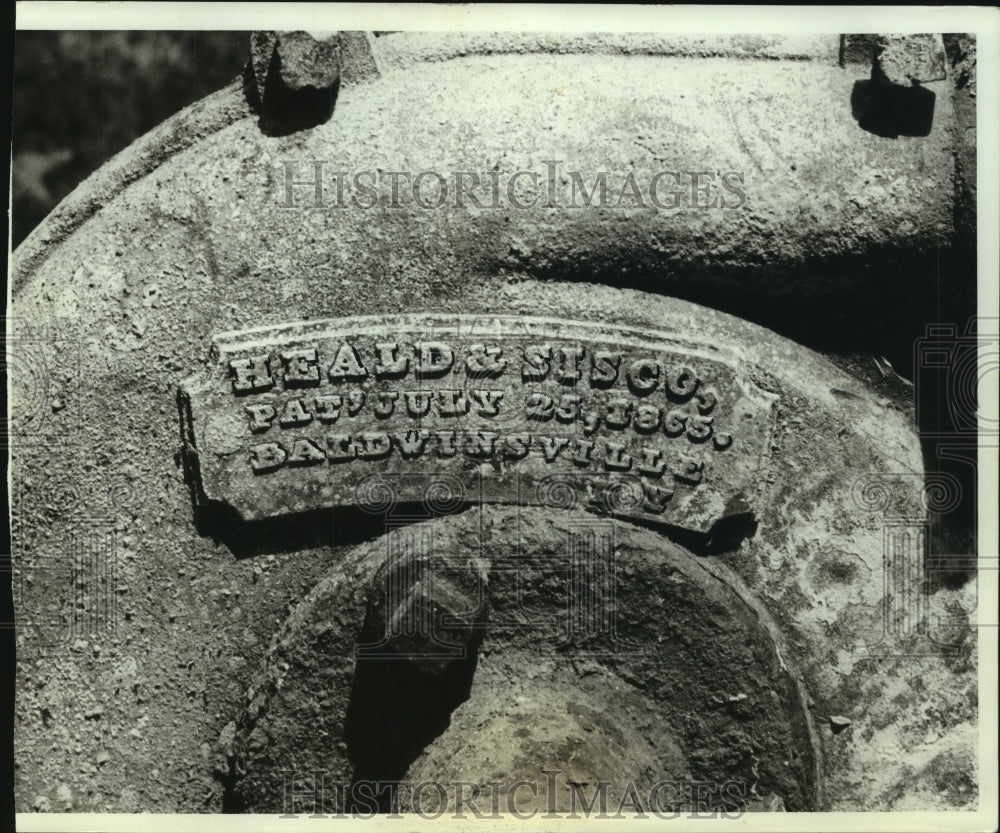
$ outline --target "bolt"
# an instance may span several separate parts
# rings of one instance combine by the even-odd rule
[[[895,35],[891,34],[850,34],[841,36],[840,66],[865,65],[872,67],[872,80],[878,83],[908,87],[912,84],[944,80],[946,76],[945,52],[942,36],[938,34]]]
[[[331,117],[339,88],[341,72],[341,40],[339,32],[325,33],[297,31],[293,32],[254,32],[251,41],[251,54],[247,69],[247,92],[249,100],[259,114],[261,127],[269,135],[284,135],[322,124]]]
[[[942,37],[937,35],[843,35],[841,42],[841,66],[870,65],[870,80],[860,80],[855,83],[851,99],[852,111],[862,129],[880,136],[894,138],[901,136],[927,136],[933,125],[935,93],[920,84],[945,79],[945,58]]]
[[[879,43],[879,49],[875,57],[872,78],[883,83],[894,84],[905,87],[918,83],[942,80],[946,79],[945,54],[942,37],[938,34],[920,34],[918,35],[884,35]]]

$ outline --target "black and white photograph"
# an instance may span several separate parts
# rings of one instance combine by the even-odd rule
[[[4,348],[9,545],[0,565],[4,659],[4,830],[227,830],[412,829],[432,822],[452,829],[695,828],[766,830],[996,830],[997,804],[997,461],[1000,448],[998,262],[1000,10],[983,7],[746,7],[18,2],[13,56],[8,288]]]

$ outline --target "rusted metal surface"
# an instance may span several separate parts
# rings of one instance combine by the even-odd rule
[[[737,577],[645,528],[575,510],[557,512],[531,507],[483,507],[389,530],[383,539],[352,548],[278,630],[264,666],[249,687],[234,727],[230,759],[235,806],[262,812],[281,807],[283,782],[271,777],[279,762],[294,756],[305,770],[324,768],[329,790],[327,812],[335,813],[352,804],[352,787],[381,771],[383,780],[497,781],[505,785],[537,777],[540,766],[553,772],[551,805],[565,807],[568,780],[608,780],[615,795],[633,780],[646,798],[654,782],[710,782],[722,759],[731,762],[730,796],[722,795],[718,782],[702,798],[702,807],[735,806],[759,793],[780,796],[790,809],[803,811],[819,805],[821,751],[804,692],[787,662],[789,649],[772,617],[751,605]],[[443,611],[487,606],[483,648],[452,659],[456,671],[465,664],[471,686],[452,715],[430,731],[436,682],[413,669],[426,661],[419,655],[380,661],[378,642],[388,635],[383,615],[365,616],[366,599],[405,598],[410,581],[392,582],[391,567],[424,568],[423,592],[461,576],[467,589],[486,579],[483,597],[467,590],[464,605],[445,604]],[[423,632],[440,638],[439,649],[461,641],[445,627]],[[585,588],[586,600],[575,598],[567,576]],[[469,551],[477,553],[476,565],[466,563]],[[572,671],[559,658],[573,656]],[[363,630],[347,624],[364,620]]]
[[[792,340],[704,305],[734,309],[748,297],[779,318],[790,299],[814,304],[801,329],[826,325],[839,345],[854,337],[864,312],[891,324],[896,300],[938,287],[937,255],[952,239],[955,199],[952,94],[939,87],[929,133],[892,139],[862,130],[849,113],[854,75],[820,60],[746,62],[745,57],[688,58],[626,53],[627,38],[596,55],[540,40],[493,55],[485,38],[464,58],[460,44],[396,35],[375,50],[365,81],[342,89],[330,120],[294,134],[265,131],[236,86],[167,123],[85,184],[15,255],[11,452],[21,569],[55,565],[24,584],[19,608],[38,623],[59,622],[71,603],[67,544],[91,521],[119,548],[120,629],[47,660],[42,627],[22,635],[18,715],[24,758],[18,777],[53,793],[65,773],[39,763],[56,737],[90,760],[122,762],[93,773],[94,808],[172,812],[222,808],[218,778],[234,784],[233,760],[254,758],[259,796],[280,796],[281,782],[267,779],[297,754],[317,709],[346,714],[353,684],[352,641],[369,610],[366,594],[391,535],[389,507],[420,499],[433,528],[446,512],[483,511],[497,563],[516,545],[528,558],[556,551],[567,519],[621,523],[643,555],[623,551],[623,566],[641,566],[620,601],[653,651],[681,651],[649,623],[668,613],[664,562],[682,558],[724,581],[722,624],[733,610],[763,656],[741,676],[761,694],[740,700],[714,647],[672,654],[703,673],[726,712],[753,706],[773,744],[769,772],[785,772],[785,749],[814,749],[817,764],[786,772],[803,788],[793,808],[891,809],[911,793],[916,759],[925,784],[947,767],[951,785],[974,771],[974,632],[960,626],[929,649],[920,629],[974,596],[974,586],[921,597],[890,582],[920,579],[927,506],[922,451],[908,411]],[[388,186],[369,208],[338,201],[334,172],[417,171],[432,167],[503,177],[535,171],[502,207],[394,205]],[[608,182],[613,204],[628,173],[644,185],[664,171],[743,171],[746,202],[730,209],[696,207],[688,174],[675,207],[567,205],[573,169],[590,185],[611,160],[622,176]],[[660,514],[594,503],[615,477],[675,491]],[[639,473],[646,443],[703,456],[702,483]],[[319,675],[295,691],[324,690],[279,711],[285,653]],[[117,736],[85,732],[62,718],[99,701]],[[442,458],[440,437],[427,436],[422,456],[403,459],[408,432],[455,430],[455,456]],[[539,500],[538,485],[550,473],[570,478],[576,507]],[[593,386],[597,351],[622,355],[612,387]],[[602,420],[588,437],[583,420],[559,421],[565,395]],[[524,380],[521,368],[548,345],[553,357],[545,378]],[[479,538],[448,532],[440,540],[463,558],[476,555]],[[735,511],[760,522],[728,539],[718,525]],[[925,806],[960,806],[964,798],[928,788],[916,796]],[[516,467],[502,457],[512,434],[533,435]],[[722,627],[726,663],[740,665],[747,647]],[[447,375],[416,379],[420,356],[438,364],[451,351]],[[551,396],[552,417],[530,421],[526,398]],[[577,346],[584,366],[574,386],[557,377]],[[330,757],[347,774],[348,756],[334,718]],[[618,395],[633,405],[627,426],[607,426]],[[194,482],[199,511],[222,504],[236,515],[193,516],[188,485]],[[431,391],[426,413],[410,416],[406,392]],[[478,332],[450,329],[465,316],[504,324]],[[254,475],[252,446],[282,444],[255,460],[284,463]],[[676,720],[695,733],[704,703],[693,703]],[[676,633],[706,634],[713,626],[693,615]],[[767,684],[783,684],[781,707],[768,714]],[[550,464],[537,436],[567,443]],[[701,380],[691,396],[665,393],[684,378]],[[786,744],[780,728],[807,709],[807,717]],[[545,160],[560,160],[553,206]],[[546,332],[510,332],[510,324],[541,320]],[[687,420],[677,437],[665,432],[673,409]],[[925,760],[929,713],[939,759]],[[573,462],[586,442],[595,442],[587,470]],[[515,499],[515,468],[535,487]],[[425,493],[437,475],[462,487]],[[185,437],[178,432],[177,392],[183,391]],[[145,776],[153,759],[163,761],[160,781]],[[380,373],[406,357],[403,377]],[[687,433],[708,417],[712,435]],[[518,598],[496,590],[509,614]],[[309,524],[297,513],[327,507]]]
[[[849,290],[884,299],[936,286],[936,272],[924,266],[953,234],[954,196],[950,92],[937,88],[931,133],[888,143],[861,130],[849,114],[854,77],[824,60],[752,60],[753,72],[739,73],[741,50],[718,48],[703,60],[671,56],[670,38],[616,38],[613,48],[585,37],[566,55],[559,41],[535,36],[503,55],[509,36],[469,36],[478,46],[465,57],[461,38],[436,57],[433,38],[414,33],[377,38],[367,61],[385,61],[391,69],[338,91],[337,115],[292,140],[262,133],[258,117],[248,118],[240,87],[221,92],[210,113],[193,111],[165,125],[82,187],[22,245],[13,281],[23,283],[23,263],[38,263],[73,228],[197,136],[200,159],[214,175],[163,199],[168,216],[189,215],[198,199],[213,194],[203,217],[222,272],[232,273],[263,259],[289,274],[300,232],[311,251],[300,251],[303,262],[329,262],[329,287],[362,270],[381,286],[393,284],[390,252],[424,252],[443,265],[461,250],[487,268],[539,276],[599,280],[602,273],[625,276],[631,286],[708,301],[722,291],[734,302],[760,296],[755,287],[791,300],[841,297]],[[410,216],[428,220],[427,211],[395,210],[381,219],[378,246],[358,246],[370,225],[370,210],[338,210],[336,170],[346,171],[345,208],[358,193],[351,179],[357,172],[421,170],[429,160],[444,171],[469,170],[488,184],[487,171],[495,165],[502,184],[519,170],[537,171],[537,181],[521,178],[523,210],[480,214],[481,246],[467,245],[467,205],[440,209],[434,235],[417,235]],[[549,210],[548,172],[541,159],[556,160],[557,208],[566,208],[572,197],[568,172],[576,168],[586,190],[617,156],[627,157],[645,205],[628,196],[619,210],[583,210],[578,189],[573,210]],[[738,202],[734,194],[719,192],[720,172],[742,172],[746,203],[737,210],[693,210],[691,168],[714,174],[713,192],[696,200]],[[660,179],[659,200],[671,210],[655,210],[646,186],[661,170],[679,173]],[[218,208],[240,204],[262,221],[251,236],[245,219]],[[461,106],[441,109],[458,77],[464,87]],[[608,203],[623,194],[624,178],[611,172]],[[392,55],[413,52],[399,67],[393,71]],[[585,52],[604,49],[601,68]],[[547,124],[542,143],[532,125]],[[311,184],[319,177],[321,200]],[[489,204],[488,188],[476,194]],[[289,318],[307,316],[290,307]],[[863,261],[874,256],[884,269]]]

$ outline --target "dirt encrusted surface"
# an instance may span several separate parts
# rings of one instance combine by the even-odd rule
[[[420,65],[341,91],[333,118],[319,129],[265,137],[237,86],[221,92],[154,131],[94,176],[16,252],[11,357],[14,584],[19,621],[15,739],[18,810],[148,812],[273,811],[287,770],[317,766],[349,784],[359,778],[511,779],[551,762],[558,796],[618,768],[644,790],[655,779],[734,779],[769,808],[838,810],[972,807],[976,797],[975,583],[968,578],[920,596],[920,565],[903,559],[891,585],[885,577],[887,519],[903,520],[917,536],[926,517],[922,452],[906,409],[806,348],[762,327],[690,302],[705,301],[768,324],[788,298],[794,324],[811,346],[842,339],[874,352],[887,299],[934,295],[936,256],[955,230],[950,92],[942,88],[932,134],[891,140],[865,133],[849,117],[852,80],[807,61],[765,61],[742,77],[738,59],[677,57],[490,54]],[[249,526],[225,512],[199,525],[183,471],[177,392],[184,379],[209,366],[213,333],[320,318],[409,311],[546,316],[697,335],[769,404],[768,436],[751,493],[755,522],[709,540],[681,529],[653,529],[594,514],[468,506],[447,517],[414,516],[390,530],[386,518],[348,509]],[[286,160],[302,178],[317,158],[340,170],[540,170],[540,159],[564,159],[588,175],[625,159],[640,182],[665,167],[748,171],[746,211],[714,212],[533,208],[529,210],[286,208]],[[486,583],[485,602],[459,611],[449,641],[465,647],[463,658],[379,662],[355,652],[387,616],[376,581],[392,535],[432,530],[432,551],[458,560],[445,607]],[[566,536],[590,522],[616,528],[615,628],[565,632]],[[434,610],[411,582],[410,610]],[[611,801],[620,801],[621,777],[612,772]]]
[[[284,784],[273,776],[285,760],[302,772],[328,768],[331,784],[401,780],[419,754],[408,780],[463,781],[482,785],[493,779],[509,786],[526,777],[544,781],[543,770],[588,767],[589,779],[611,782],[619,797],[630,779],[648,790],[659,781],[734,782],[747,799],[778,793],[789,809],[808,809],[816,805],[818,760],[803,696],[781,661],[777,627],[747,605],[725,580],[706,571],[693,556],[651,532],[610,520],[602,525],[587,515],[479,507],[399,533],[400,542],[428,535],[434,550],[424,556],[428,576],[483,570],[488,600],[476,638],[463,643],[440,632],[424,649],[462,644],[461,655],[434,668],[418,658],[366,652],[359,644],[376,644],[386,629],[370,630],[364,606],[380,592],[377,565],[388,556],[382,540],[349,555],[294,613],[269,654],[263,676],[251,685],[246,706],[235,727],[231,772],[233,805],[261,811],[281,806]],[[574,559],[573,541],[598,532],[613,550],[592,553],[587,565]],[[512,553],[504,529],[518,526],[523,554]],[[346,788],[339,795],[341,811],[359,798]],[[596,610],[599,620],[583,626],[573,618]],[[477,596],[472,590],[458,609],[474,609]],[[587,573],[568,586],[566,576],[575,569]],[[417,592],[430,593],[426,579]]]

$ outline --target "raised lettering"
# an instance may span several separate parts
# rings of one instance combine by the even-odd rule
[[[653,392],[659,383],[660,366],[655,360],[643,358],[633,361],[626,372],[627,383],[632,392],[640,396],[647,395]]]
[[[399,345],[395,342],[376,343],[377,361],[373,371],[377,378],[403,378],[409,370],[409,358],[404,355],[399,355]]]
[[[586,349],[578,345],[559,348],[559,364],[557,374],[558,381],[563,384],[574,384],[581,379],[582,371],[580,365]]]
[[[713,432],[712,424],[714,418],[705,416],[693,416],[689,421],[687,435],[692,442],[699,443],[703,442],[710,438]]]
[[[332,363],[329,368],[328,373],[330,380],[335,382],[347,380],[352,381],[362,380],[368,376],[367,370],[361,361],[357,351],[353,346],[344,342],[339,348]]]
[[[262,433],[267,431],[270,427],[276,415],[275,409],[272,404],[264,403],[254,403],[246,405],[246,411],[249,417],[249,428],[254,433]]]
[[[592,387],[603,388],[611,388],[617,379],[622,358],[621,354],[608,351],[597,351],[591,354],[591,370],[590,379]]]
[[[529,434],[515,434],[504,437],[503,457],[510,459],[523,459],[527,454],[532,442],[532,436]]]
[[[428,437],[428,432],[414,429],[410,429],[403,433],[397,433],[395,436],[396,442],[401,454],[404,459],[411,459],[421,455],[424,451]]]
[[[293,398],[284,403],[279,420],[282,427],[299,426],[307,424],[311,422],[313,418],[313,414],[306,409],[301,398]]]
[[[463,447],[463,453],[469,456],[482,458],[491,457],[495,451],[495,443],[499,436],[497,433],[491,432],[478,431],[467,433],[464,438]]]
[[[680,436],[684,431],[688,416],[681,411],[673,410],[668,413],[663,426],[664,433],[670,437]]]
[[[714,437],[713,442],[715,449],[721,451],[727,449],[732,445],[733,439],[730,433],[721,433]]]
[[[679,470],[674,472],[675,480],[693,485],[700,483],[703,475],[704,463],[683,456],[680,461]]]
[[[466,360],[466,373],[471,378],[495,378],[501,375],[508,362],[506,358],[502,358],[503,349],[499,347],[476,344],[469,348],[469,355]]]
[[[327,424],[335,422],[340,417],[340,409],[342,405],[342,397],[338,394],[328,394],[315,397],[314,402],[316,410],[316,414],[323,423]]]
[[[701,383],[694,371],[687,367],[683,367],[667,377],[666,388],[667,396],[677,402],[684,402],[690,399]]]
[[[465,415],[469,412],[470,404],[468,399],[463,391],[459,390],[438,390],[438,411],[441,416],[446,417],[453,417]]]
[[[323,449],[311,440],[306,438],[299,438],[294,441],[291,452],[288,457],[288,465],[314,465],[326,461],[326,455]]]
[[[416,377],[423,379],[444,377],[451,369],[454,362],[454,353],[448,344],[441,342],[421,342],[416,345],[418,359],[416,369]]]
[[[545,421],[551,420],[554,414],[552,397],[547,394],[535,392],[528,394],[525,401],[526,413],[526,418],[530,420]]]
[[[274,386],[274,381],[270,374],[269,357],[264,354],[240,359],[234,359],[229,362],[229,369],[232,376],[232,382],[233,390],[238,393],[268,389]]]
[[[352,460],[356,457],[357,451],[350,434],[345,434],[335,433],[326,436],[327,452],[328,459],[332,462],[344,462]]]
[[[708,390],[698,393],[695,397],[699,413],[705,415],[710,414],[717,404],[717,396],[713,390]]]
[[[665,511],[667,503],[673,498],[674,490],[662,487],[648,483],[643,483],[642,487],[644,496],[643,507],[644,512],[652,514],[661,514]]]
[[[391,453],[392,443],[388,434],[379,432],[367,432],[361,434],[356,441],[358,457],[369,460],[383,459]]]
[[[621,399],[606,402],[606,408],[605,423],[609,428],[621,430],[627,427],[631,421],[632,401]]]
[[[479,416],[488,417],[494,417],[498,415],[499,411],[500,403],[504,395],[505,391],[501,390],[488,390],[474,389],[469,392],[477,407],[476,412]]]
[[[637,467],[638,473],[657,478],[663,475],[665,467],[665,462],[663,459],[663,452],[659,449],[644,447],[641,449],[642,458]]]
[[[589,412],[584,415],[582,422],[584,434],[589,436],[594,433],[601,424],[602,418],[599,414]]]
[[[711,358],[631,328],[536,319],[506,319],[490,314],[480,319],[416,316],[380,319],[371,329],[341,329],[364,321],[312,322],[217,338],[218,365],[207,379],[185,390],[190,407],[185,436],[197,441],[205,496],[230,503],[245,517],[262,517],[348,503],[356,481],[375,471],[393,479],[399,500],[420,500],[420,473],[430,464],[469,488],[482,476],[480,499],[500,503],[531,503],[533,486],[550,466],[554,476],[588,492],[587,507],[605,512],[608,495],[628,484],[628,498],[614,510],[705,532],[728,499],[752,487],[752,471],[741,462],[768,453],[760,444],[769,431],[752,431],[734,451],[734,435],[718,429],[773,419],[756,392],[741,389],[723,355]],[[707,477],[713,485],[711,502],[687,499]],[[234,466],[254,483],[234,485]],[[284,467],[297,467],[286,476],[265,476]],[[333,471],[322,464],[356,463]],[[686,500],[674,501],[675,488]]]
[[[662,416],[661,408],[649,403],[640,403],[636,408],[636,412],[633,422],[635,429],[641,433],[653,433],[659,429]]]
[[[397,391],[376,391],[376,401],[373,410],[376,417],[381,419],[385,419],[389,417],[394,413],[395,405],[399,395]]]
[[[284,386],[288,388],[314,386],[320,383],[320,372],[318,364],[318,353],[316,348],[310,348],[292,351],[284,351],[280,353],[284,374]]]
[[[574,394],[563,394],[560,398],[560,406],[555,412],[555,416],[558,421],[565,423],[569,423],[574,421],[579,417],[581,397]]]
[[[594,442],[586,440],[576,439],[574,451],[569,455],[569,459],[578,466],[588,466],[591,461],[591,455],[592,451],[595,446]]]
[[[350,390],[347,396],[347,408],[349,416],[356,416],[362,409],[366,401],[366,395],[364,391],[360,389]]]
[[[437,452],[439,457],[452,457],[456,455],[457,451],[455,445],[456,433],[453,429],[449,431],[437,431],[433,433],[438,442],[438,447]]]
[[[255,445],[249,448],[251,468],[255,474],[263,473],[275,470],[284,465],[288,455],[286,450],[279,443],[269,442]]]
[[[541,436],[539,440],[546,462],[552,462],[557,458],[559,454],[569,443],[569,439],[564,437]]]
[[[548,375],[551,368],[552,346],[547,344],[541,345],[526,345],[523,350],[524,363],[521,369],[522,381],[543,381]]]
[[[405,391],[404,395],[408,415],[415,418],[423,417],[428,414],[434,393],[431,391]]]
[[[626,471],[631,469],[633,460],[631,456],[626,453],[627,446],[623,444],[609,442],[606,443],[606,454],[604,462],[604,466],[609,470]]]

